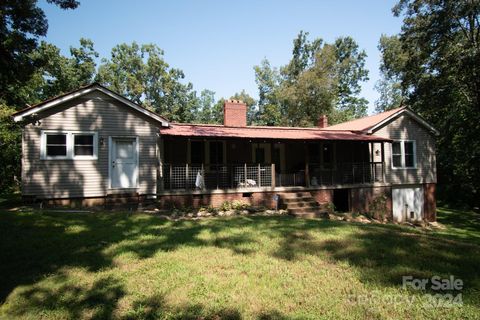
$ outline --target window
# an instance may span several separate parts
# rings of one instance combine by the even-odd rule
[[[97,134],[93,132],[54,132],[42,131],[41,146],[41,159],[96,159],[98,146],[97,145]]]
[[[45,155],[48,157],[55,157],[59,158],[62,157],[67,157],[67,134],[46,134],[46,150]]]
[[[74,134],[74,157],[81,156],[86,156],[93,157],[94,155],[94,135],[92,134]]]
[[[392,145],[392,159],[393,167],[402,167],[402,161],[401,142],[393,142]]]
[[[396,141],[392,143],[392,168],[416,168],[416,158],[415,141]]]

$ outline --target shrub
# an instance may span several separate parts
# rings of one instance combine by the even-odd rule
[[[211,205],[208,206],[204,207],[200,207],[198,211],[205,211],[211,213],[216,213],[217,211],[218,210]]]
[[[224,211],[235,210],[245,210],[250,208],[250,204],[248,202],[241,200],[234,200],[232,201],[227,201],[223,202],[221,206],[220,205],[220,210]]]
[[[325,206],[325,207],[327,210],[329,214],[333,214],[335,211],[335,206],[333,202],[328,202]]]

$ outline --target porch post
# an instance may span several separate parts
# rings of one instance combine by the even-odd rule
[[[370,151],[369,163],[370,179],[371,181],[369,182],[375,182],[376,180],[376,169],[374,163],[374,157],[375,143],[373,142],[369,142],[369,153]]]
[[[362,152],[362,171],[361,169],[362,177],[362,183],[365,184],[365,162],[364,155]],[[361,144],[364,144],[362,141]]]
[[[276,187],[276,183],[275,178],[276,180],[275,173],[275,163],[272,163],[271,166],[271,185],[274,189]]]
[[[306,187],[310,187],[309,170],[309,159],[308,144],[306,143],[304,144],[305,158],[305,185]]]
[[[259,162],[258,164],[258,170],[257,174],[258,180],[258,186],[261,187],[261,166]]]
[[[382,170],[382,179],[385,184],[385,153],[384,143],[382,140],[381,145],[381,154]]]
[[[244,179],[245,187],[247,187],[247,165],[245,162],[244,167]]]
[[[164,144],[161,136],[160,134],[157,143],[157,194],[159,190],[162,191],[165,189],[164,180],[164,160],[163,162],[164,154]]]
[[[187,162],[186,167],[186,178],[185,185],[185,189],[188,189],[189,175],[189,166]]]
[[[173,176],[172,164],[170,164],[169,167],[169,180],[170,190],[172,190],[172,174]]]

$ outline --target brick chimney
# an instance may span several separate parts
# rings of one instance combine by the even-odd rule
[[[319,128],[323,128],[328,127],[328,117],[326,115],[322,115],[322,117],[321,115],[318,121],[318,126]]]
[[[247,105],[243,102],[239,100],[225,100],[224,107],[224,125],[232,127],[245,127],[247,124]]]

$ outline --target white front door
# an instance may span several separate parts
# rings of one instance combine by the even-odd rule
[[[112,138],[111,153],[111,160],[110,167],[111,177],[110,175],[111,183],[111,188],[137,188],[138,172],[137,141],[136,138]]]
[[[393,211],[393,217],[394,221],[399,222],[410,220],[421,220],[423,216],[423,211],[424,201],[423,190],[422,186],[414,187],[395,187],[392,189]]]

